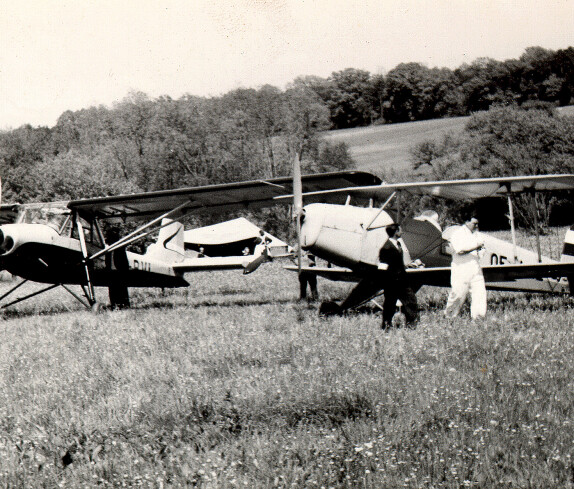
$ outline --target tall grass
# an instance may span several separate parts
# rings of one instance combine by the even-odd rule
[[[453,321],[442,318],[446,290],[425,288],[419,295],[423,315],[417,328],[382,331],[377,311],[320,319],[314,304],[296,303],[296,277],[282,270],[279,264],[271,264],[246,277],[234,272],[194,274],[191,288],[165,292],[141,290],[133,294],[134,309],[91,314],[63,295],[46,296],[35,305],[23,302],[0,322],[0,487],[474,487],[574,487],[574,385],[574,343],[572,302],[567,298],[547,298],[517,294],[489,294],[489,316],[484,322],[471,322],[467,314]],[[324,297],[342,296],[346,286],[319,282]]]

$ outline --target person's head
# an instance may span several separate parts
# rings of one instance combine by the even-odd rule
[[[401,236],[401,230],[399,225],[395,223],[394,223],[387,226],[386,231],[389,238],[397,238]]]
[[[474,231],[479,228],[478,227],[479,222],[477,218],[473,216],[469,216],[465,221],[465,225],[471,230],[469,231]]]

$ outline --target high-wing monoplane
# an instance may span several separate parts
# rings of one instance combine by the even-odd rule
[[[199,271],[203,265],[205,270],[226,269],[236,268],[240,263],[244,274],[252,273],[262,264],[275,258],[292,257],[293,249],[285,242],[263,230],[243,217],[233,219],[204,227],[185,230],[184,235],[184,244],[186,253],[193,256],[186,261],[190,263],[194,263]]]
[[[209,258],[185,258],[184,233],[180,220],[191,214],[218,214],[242,210],[252,210],[276,204],[278,197],[293,193],[292,180],[289,176],[252,181],[60,202],[32,204],[2,204],[0,212],[0,268],[24,279],[0,298],[5,299],[27,281],[45,283],[47,287],[3,305],[8,306],[60,286],[89,307],[97,305],[94,287],[105,287],[109,289],[111,306],[129,306],[128,287],[183,287],[189,285],[183,274],[190,271],[219,268],[222,257]],[[303,176],[303,189],[308,192],[320,191],[342,187],[372,185],[381,181],[368,173],[350,171]],[[144,223],[122,237],[104,232],[106,226],[130,221],[139,221]],[[127,251],[127,247],[159,231],[159,235],[156,242],[148,247],[143,254]],[[261,262],[261,256],[251,256],[258,261],[254,264],[246,257],[233,257],[233,267],[247,267],[248,271]],[[87,303],[68,286],[81,285]]]
[[[260,251],[266,248],[270,258],[292,256],[292,248],[285,242],[265,231],[243,217],[233,219],[198,228],[189,229],[184,232],[184,240],[185,250],[194,256],[222,257],[235,256],[249,256],[258,255]]]
[[[414,218],[400,219],[400,201],[406,197],[425,195],[447,199],[476,199],[502,196],[508,200],[509,216],[513,239],[512,243],[485,235],[485,252],[481,261],[488,289],[543,292],[563,292],[574,290],[574,230],[567,233],[562,258],[558,261],[542,256],[537,233],[537,252],[533,252],[516,245],[512,201],[519,194],[574,189],[574,175],[541,175],[528,176],[373,185],[369,187],[341,189],[304,194],[294,199],[330,197],[335,193],[347,197],[347,204],[312,203],[305,206],[300,213],[300,247],[336,266],[311,268],[305,271],[333,280],[357,282],[356,286],[342,302],[323,304],[323,313],[338,313],[366,302],[384,291],[385,271],[378,268],[378,256],[380,248],[388,238],[385,227],[399,221],[403,230],[402,238],[407,247],[410,258],[417,266],[407,270],[415,290],[424,285],[450,286],[450,258],[436,212],[428,212]],[[356,200],[385,202],[380,208],[355,206],[349,203]],[[394,211],[389,210],[392,202],[395,206]],[[300,267],[285,267],[301,271]]]

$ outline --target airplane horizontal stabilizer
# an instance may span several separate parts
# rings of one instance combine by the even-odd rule
[[[350,269],[338,267],[316,267],[301,267],[301,271],[317,275],[332,281],[355,282],[360,281],[361,277]],[[283,268],[290,271],[298,272],[299,268],[295,265],[288,265]]]
[[[221,270],[236,269],[245,269],[253,258],[252,254],[247,256],[237,256],[211,257],[187,258],[181,262],[173,265],[173,269],[181,273],[199,271]]]

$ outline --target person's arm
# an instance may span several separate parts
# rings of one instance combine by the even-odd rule
[[[483,247],[483,243],[482,239],[478,239],[472,235],[470,236],[467,234],[462,234],[459,230],[459,232],[454,233],[450,240],[450,244],[455,253],[459,255],[465,255],[475,251],[479,250]]]
[[[476,246],[468,249],[464,249],[457,252],[457,254],[462,255],[468,254],[474,251],[477,251],[483,248],[485,246],[481,243],[478,243]]]

